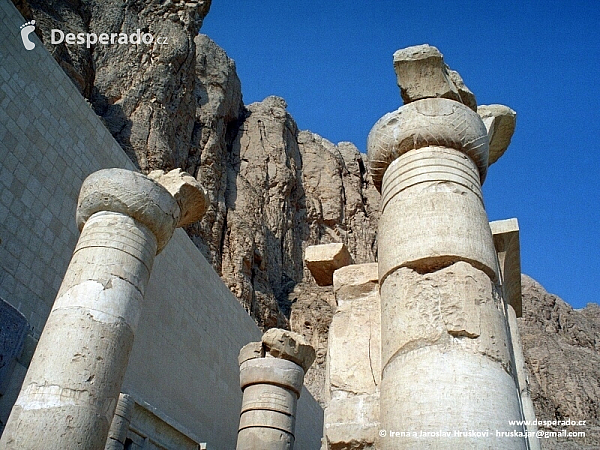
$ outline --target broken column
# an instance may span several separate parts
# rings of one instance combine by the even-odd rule
[[[374,182],[382,194],[382,214],[379,224],[379,275],[381,299],[381,361],[380,412],[381,428],[386,432],[408,432],[401,439],[388,435],[380,440],[380,449],[405,449],[422,448],[525,449],[525,439],[518,437],[497,437],[497,432],[523,431],[521,427],[509,425],[509,421],[522,419],[510,352],[504,301],[499,286],[497,257],[482,198],[481,185],[487,172],[489,145],[488,131],[477,112],[476,101],[458,74],[447,67],[438,49],[425,45],[397,51],[394,56],[394,63],[405,106],[380,118],[369,134],[368,149]],[[439,432],[451,432],[450,440]]]
[[[161,171],[150,174],[154,180],[139,173],[120,169],[105,169],[92,174],[83,182],[77,206],[77,223],[81,234],[18,397],[2,436],[0,449],[34,449],[59,450],[81,448],[92,450],[104,449],[129,357],[154,259],[171,238],[175,228],[199,219],[206,208],[206,195],[195,179],[178,169],[165,174]]]
[[[261,342],[253,342],[242,348],[239,355],[240,371],[240,381],[243,397],[236,450],[293,450],[297,401],[302,390],[304,375],[315,359],[315,351],[300,334],[280,329],[270,329],[263,336]]]

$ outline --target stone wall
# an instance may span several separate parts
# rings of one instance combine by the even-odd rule
[[[0,296],[25,316],[30,326],[24,352],[0,401],[0,421],[5,422],[26,370],[27,356],[43,328],[78,237],[75,221],[76,198],[83,179],[96,170],[109,167],[133,168],[133,164],[59,66],[34,35],[29,35],[37,47],[27,52],[21,41],[19,28],[25,21],[9,1],[1,0],[0,63]],[[215,449],[234,448],[241,402],[237,353],[243,345],[260,337],[260,331],[183,231],[178,230],[169,245],[156,259],[123,390],[131,394],[157,417],[191,439]],[[306,390],[299,400],[296,449],[318,448],[322,429],[322,410]]]

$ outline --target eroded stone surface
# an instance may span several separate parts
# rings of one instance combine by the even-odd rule
[[[352,259],[345,245],[341,243],[333,243],[306,247],[304,260],[307,267],[310,271],[318,285],[322,286],[331,285],[333,282],[333,274],[335,270],[352,263]]]
[[[463,449],[526,450],[525,440],[518,437],[496,437],[496,430],[503,432],[523,431],[521,426],[509,425],[509,420],[520,420],[521,414],[513,377],[491,358],[482,358],[474,353],[461,351],[459,342],[452,346],[427,345],[415,351],[404,354],[393,360],[385,370],[380,388],[381,418],[381,429],[417,431],[416,436],[380,438],[378,448],[382,449],[407,450],[418,449],[455,450],[459,448]],[[438,433],[443,430],[473,431],[490,429],[489,438],[473,435],[446,437]],[[427,437],[419,436],[420,431],[431,434]]]
[[[489,140],[489,165],[493,164],[504,154],[510,144],[516,125],[516,112],[507,106],[494,104],[492,105],[481,105],[477,107],[477,112],[482,119],[488,132]]]
[[[378,263],[367,263],[365,264],[354,264],[346,266],[335,271],[333,277],[333,288],[336,295],[336,303],[362,297],[369,294],[378,288]]]
[[[246,361],[251,359],[264,357],[264,350],[262,342],[252,342],[242,347],[239,353],[238,362],[240,365]]]
[[[519,226],[516,218],[489,222],[493,235],[494,243],[498,256],[498,261],[500,270],[502,277],[502,288],[505,296],[505,300],[513,309],[517,317],[522,317],[522,300],[521,277]]]
[[[381,286],[382,318],[382,362],[384,367],[394,358],[401,354],[407,353],[429,345],[441,345],[458,346],[462,350],[482,355],[502,365],[508,373],[511,369],[506,330],[503,324],[503,307],[499,292],[486,274],[464,262],[458,262],[448,267],[434,272],[422,274],[408,268],[402,268],[391,274]]]
[[[330,326],[329,347],[328,355],[329,363],[329,387],[332,394],[339,389],[356,394],[372,394],[376,392],[381,379],[380,340],[380,302],[377,284],[371,291],[360,296],[344,300],[338,297],[339,305]]]
[[[131,420],[135,406],[135,402],[131,396],[127,394],[121,393],[119,397],[112,422],[110,427],[107,441],[104,450],[124,450]]]
[[[379,421],[379,394],[369,395],[355,395],[339,391],[331,400],[325,412],[324,423],[324,432],[328,450],[375,450],[380,428]]]
[[[266,351],[271,356],[291,361],[297,364],[303,368],[304,372],[306,372],[315,359],[316,355],[314,348],[310,344],[306,342],[302,335],[294,332],[281,329],[273,329],[267,331],[263,334],[262,341]]]
[[[423,272],[435,270],[460,260],[469,262],[487,273],[490,278],[497,280],[497,257],[486,213],[483,206],[481,191],[477,179],[477,170],[474,164],[462,153],[452,149],[437,147],[426,147],[403,154],[395,160],[386,171],[382,193],[383,212],[379,222],[379,274],[381,282],[394,269],[404,266]]]
[[[304,384],[321,406],[325,408],[325,370],[329,329],[335,304],[335,298],[330,286],[322,287],[315,285],[314,280],[308,279],[307,281],[297,284],[290,296],[292,303],[292,310],[290,318],[290,328],[301,335],[312,345],[316,352],[316,359],[305,375]]]
[[[437,48],[429,45],[423,44],[402,49],[395,52],[393,56],[394,68],[396,73],[398,86],[400,87],[402,98],[405,104],[425,98],[446,98],[460,102],[474,110],[478,110],[474,95],[465,85],[458,72],[450,70],[448,66],[444,63],[443,56]]]

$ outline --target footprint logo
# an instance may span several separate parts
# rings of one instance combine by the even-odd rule
[[[23,43],[24,47],[28,50],[32,50],[35,48],[35,44],[29,39],[29,35],[35,30],[35,20],[25,23],[20,27],[21,31],[21,36]]]

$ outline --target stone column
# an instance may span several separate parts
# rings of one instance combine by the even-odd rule
[[[151,174],[157,181],[138,173],[120,169],[106,169],[93,173],[83,183],[78,201],[77,222],[81,235],[41,337],[17,401],[12,411],[0,443],[2,449],[32,449],[59,450],[70,449],[103,450],[121,388],[155,255],[164,248],[176,227],[201,216],[205,209],[205,193],[195,179],[179,170]]]
[[[333,285],[336,307],[329,328],[325,387],[326,391],[326,407],[324,411],[324,449],[373,449],[378,441],[379,423],[379,389],[381,373],[380,354],[380,319],[381,313],[377,263],[348,265],[335,271],[333,277]]]
[[[261,342],[253,342],[242,348],[239,355],[240,371],[240,382],[243,396],[237,445],[236,450],[293,450],[297,401],[300,395],[303,384],[304,375],[315,359],[315,350],[297,333],[279,329],[271,329],[264,334]]]
[[[521,427],[509,425],[509,420],[522,420],[510,353],[504,301],[500,290],[496,253],[482,198],[481,185],[487,172],[489,145],[488,131],[477,113],[475,99],[458,74],[447,68],[437,48],[418,46],[395,52],[394,63],[405,106],[381,118],[369,134],[368,149],[374,182],[382,194],[382,214],[379,224],[379,274],[381,302],[382,379],[380,389],[380,425],[387,435],[380,439],[380,449],[413,449],[418,448],[525,449],[525,438],[498,436],[497,432],[523,431]]]
[[[125,443],[135,405],[135,402],[131,396],[121,393],[118,400],[114,416],[110,427],[107,441],[104,450],[123,450],[125,446]]]

